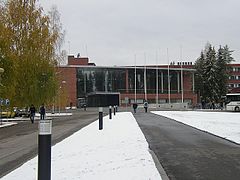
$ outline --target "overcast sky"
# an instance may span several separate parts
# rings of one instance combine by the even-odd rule
[[[208,41],[218,49],[219,45],[229,45],[230,49],[234,50],[233,56],[238,62],[240,59],[240,43],[239,39],[240,29],[240,23],[239,19],[240,15],[240,0],[118,0],[40,0],[40,3],[47,12],[52,5],[56,5],[61,15],[61,21],[66,32],[65,43],[63,48],[72,54],[77,55],[78,52],[83,56],[88,56],[91,62],[95,62],[98,65],[134,65],[134,56],[136,53],[137,65],[145,64],[144,52],[146,55],[146,63],[149,64],[167,64],[167,50],[168,48],[170,61],[179,61],[180,57],[180,48],[182,45],[183,61],[195,61]],[[158,52],[158,59],[156,62],[156,52]]]

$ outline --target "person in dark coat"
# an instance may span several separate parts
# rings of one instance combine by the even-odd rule
[[[32,104],[29,110],[30,112],[30,119],[33,125],[34,122],[34,119],[36,111],[36,109],[33,104]]]
[[[40,108],[40,120],[44,120],[45,118],[45,108],[43,103]]]
[[[145,100],[144,105],[145,113],[147,113],[148,106],[148,102],[146,101]]]
[[[136,112],[136,108],[137,110],[138,104],[137,103],[133,103],[133,108],[135,114]]]

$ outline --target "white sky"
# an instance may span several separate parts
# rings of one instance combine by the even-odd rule
[[[57,5],[58,10],[61,14],[61,21],[66,32],[64,49],[75,55],[79,53],[83,56],[89,56],[90,60],[98,65],[134,65],[134,53],[137,57],[137,65],[144,64],[144,53],[146,53],[146,64],[156,64],[156,50],[159,54],[158,64],[167,63],[167,47],[169,50],[169,57],[170,61],[178,61],[180,57],[180,46],[183,46],[183,59],[186,61],[195,61],[208,41],[218,49],[218,46],[228,44],[231,50],[235,50],[233,57],[238,61],[240,60],[239,35],[240,29],[239,12],[240,0],[203,0],[199,1],[189,0],[123,0],[119,1],[113,0],[39,0],[46,11],[53,5]]]

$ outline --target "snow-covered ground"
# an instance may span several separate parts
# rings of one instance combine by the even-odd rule
[[[46,113],[45,119],[46,117],[46,119],[54,117],[67,116],[72,116],[72,113],[61,112],[59,113],[53,113],[55,114],[50,113]],[[30,118],[28,117],[16,117],[14,118],[3,118],[2,120],[3,122],[14,121],[29,121],[30,123]],[[40,118],[40,114],[38,113],[36,113],[35,118],[37,120],[41,119]]]
[[[4,122],[0,123],[0,128],[3,128],[4,127],[16,125],[18,123],[12,122]]]
[[[148,150],[148,144],[136,121],[131,113],[125,112],[127,113],[119,113],[110,120],[106,117],[104,117],[104,129],[100,131],[98,129],[98,120],[84,128],[52,147],[52,180],[73,180],[77,179],[86,180],[130,180],[128,179],[137,180],[162,180],[155,166],[153,159]],[[37,169],[37,156],[23,165],[9,174],[2,178],[2,180],[15,180],[17,179],[32,180],[36,179]]]
[[[62,112],[58,113],[60,112],[57,112],[53,113],[46,113],[46,117],[52,117],[65,116],[72,116],[72,113]],[[40,117],[40,114],[38,113],[36,113],[36,117]]]
[[[238,113],[224,112],[207,112],[187,111],[155,111],[151,112],[153,113],[167,117],[183,123],[197,128],[199,129],[216,135],[222,137],[240,144],[240,114]]]

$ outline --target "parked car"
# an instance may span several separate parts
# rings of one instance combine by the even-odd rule
[[[14,111],[5,111],[5,110],[1,112],[0,113],[1,118],[14,118],[16,114]]]
[[[14,112],[15,112],[17,117],[29,117],[30,115],[30,113],[27,107],[25,108],[20,108],[22,109],[18,108],[14,108]]]

